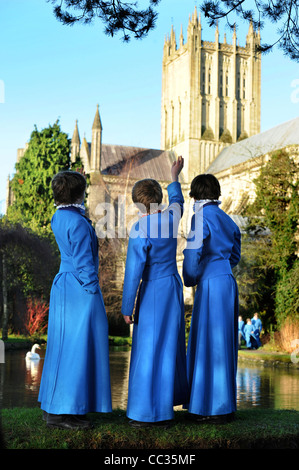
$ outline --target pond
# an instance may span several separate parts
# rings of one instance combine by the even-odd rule
[[[259,366],[247,363],[239,363],[237,378],[237,401],[238,409],[257,407],[272,409],[290,409],[299,410],[299,369],[277,368]],[[39,406],[37,399],[44,360],[45,350],[42,349],[40,361],[25,361],[26,351],[5,351],[5,364],[0,364],[0,408],[25,407],[34,407]],[[110,363],[112,398],[113,408],[126,409],[130,355],[130,350],[110,348]]]

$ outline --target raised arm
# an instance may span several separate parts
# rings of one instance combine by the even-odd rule
[[[180,156],[172,165],[171,172],[171,176],[172,182],[167,188],[169,201],[169,205],[168,210],[172,211],[175,216],[176,214],[179,220],[183,214],[184,198],[182,192],[180,183],[178,182],[178,178],[183,168],[184,164],[184,159]]]

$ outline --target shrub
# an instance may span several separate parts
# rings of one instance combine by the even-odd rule
[[[279,333],[276,338],[276,341],[281,350],[291,353],[294,351],[297,346],[294,346],[293,340],[299,340],[299,319],[295,319],[287,318],[281,327]]]
[[[49,309],[49,305],[41,299],[35,299],[29,298],[27,302],[27,311],[25,323],[25,327],[28,334],[31,336],[35,334],[40,334],[44,333],[45,329],[46,329],[48,324],[47,319]]]

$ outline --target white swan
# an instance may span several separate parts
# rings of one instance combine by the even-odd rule
[[[37,360],[41,359],[40,358],[39,354],[35,353],[36,349],[41,349],[39,345],[40,344],[34,344],[30,352],[27,352],[26,357],[26,359]]]

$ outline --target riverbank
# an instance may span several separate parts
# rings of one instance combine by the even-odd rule
[[[11,336],[6,340],[4,342],[5,350],[22,350],[29,349],[36,343],[42,345],[46,345],[47,341],[47,336],[45,335],[38,338],[30,338],[22,336]],[[109,336],[109,345],[115,347],[130,347],[132,343],[132,337]]]
[[[94,426],[92,430],[76,431],[70,431],[48,428],[42,418],[42,411],[38,408],[27,409],[19,408],[2,410],[2,425],[7,449],[85,449],[126,450],[155,449],[174,450],[179,453],[196,449],[299,449],[299,412],[292,410],[241,410],[236,413],[236,421],[223,425],[198,424],[190,420],[189,412],[176,410],[174,424],[169,429],[151,428],[133,429],[128,424],[128,419],[123,410],[115,410],[111,413],[102,415],[98,414],[92,414],[88,415]]]
[[[242,349],[238,351],[238,362],[254,362],[260,365],[267,367],[279,367],[297,369],[299,370],[299,362],[298,358],[294,357],[294,359],[290,354],[274,351],[263,350],[262,346],[259,350],[252,350]]]
[[[249,361],[258,363],[265,366],[294,368],[299,370],[299,357],[292,358],[290,354],[276,351],[269,350],[267,347],[262,347],[257,350],[248,350],[244,348],[238,351],[238,360],[244,362]],[[25,349],[29,350],[32,346],[36,342],[42,345],[46,345],[47,339],[46,335],[42,337],[34,339],[18,336],[10,336],[6,342],[5,340],[5,350],[18,350]],[[109,336],[109,345],[114,348],[130,348],[132,343],[132,338],[130,337]]]

